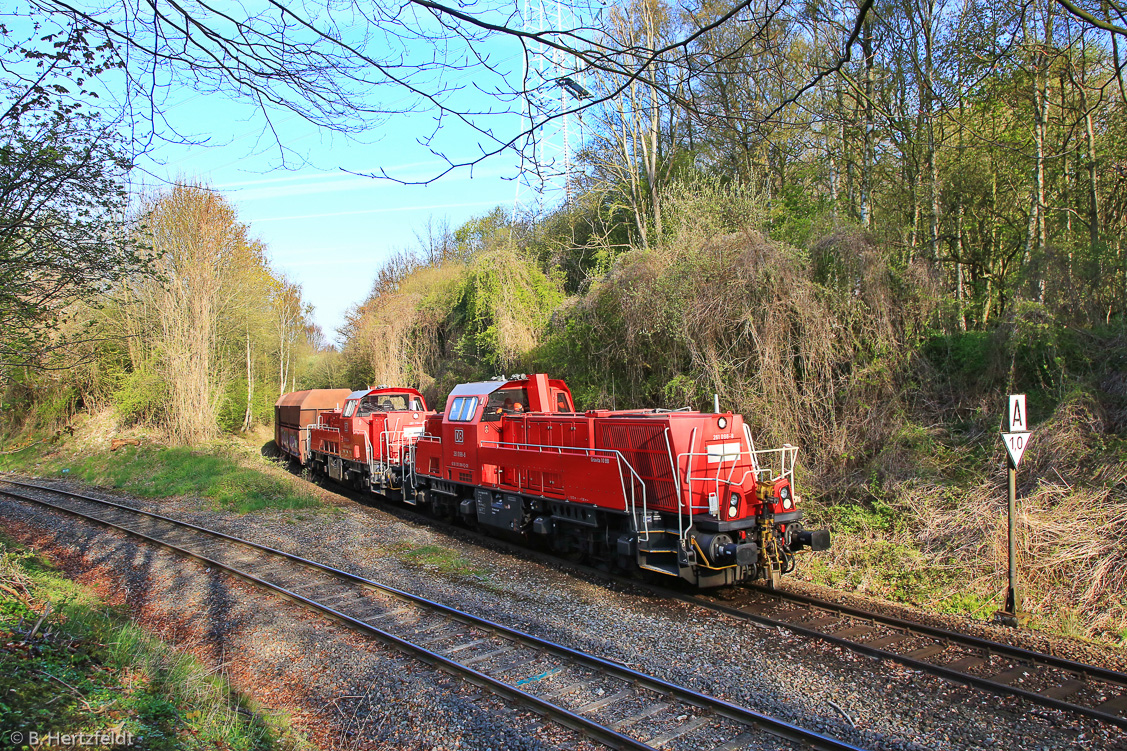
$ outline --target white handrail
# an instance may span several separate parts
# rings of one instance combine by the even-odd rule
[[[691,526],[691,517],[693,512],[692,501],[691,466],[691,458],[686,464],[686,485],[688,489],[688,497],[686,505]],[[678,509],[678,539],[684,541],[687,531],[684,526],[684,520],[685,514],[680,513],[680,500],[679,498]],[[698,427],[693,427],[690,437],[689,446],[690,452],[695,445]],[[680,455],[678,455],[677,462],[678,469],[680,465]]]
[[[726,457],[734,455],[726,453],[720,455],[715,477],[691,476],[692,457],[710,457],[707,452],[684,452],[678,455],[678,464],[682,456],[688,459],[688,468],[686,476],[691,498],[692,482],[712,482],[719,501],[720,484],[742,486],[749,474],[754,474],[758,482],[762,473],[767,472],[766,482],[773,483],[786,477],[793,482],[793,473],[799,448],[786,443],[782,448],[741,451],[731,459],[731,465],[727,478],[722,478],[720,474],[725,464],[729,461]],[[760,455],[766,455],[779,453],[779,474],[775,475],[758,463]],[[739,461],[746,453],[752,465],[752,469],[745,471],[738,481],[734,480],[733,476]],[[690,513],[697,507],[690,506]]]
[[[679,470],[673,456],[671,442],[670,429],[667,424],[663,433],[665,439],[668,457],[670,461],[670,467],[675,486],[677,497],[678,513],[679,519],[681,506],[684,501],[683,492],[683,487],[681,483]],[[645,540],[649,540],[648,515],[644,511],[645,531]]]
[[[365,429],[364,436],[365,446],[367,453],[367,460],[369,472],[369,484],[371,490],[371,480],[374,479],[376,471],[376,465],[374,461],[374,453],[372,449],[372,445],[369,439],[368,433]]]
[[[760,470],[758,463],[757,454],[749,425],[744,421],[743,426],[744,433],[747,440],[749,449],[751,453],[751,461],[753,469],[757,476]]]

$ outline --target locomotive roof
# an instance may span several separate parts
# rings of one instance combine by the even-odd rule
[[[404,394],[422,395],[416,389],[408,387],[386,387],[383,386],[371,389],[364,389],[351,392],[346,399],[357,399],[369,394],[397,393]]]
[[[492,381],[468,383],[458,385],[450,392],[450,396],[478,395],[489,394],[511,384],[527,383],[527,381],[519,380],[517,381]]]

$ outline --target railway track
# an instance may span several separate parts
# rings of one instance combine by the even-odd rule
[[[1057,656],[790,592],[752,585],[737,590],[734,600],[723,600],[715,595],[689,594],[682,589],[641,582],[544,553],[516,547],[489,536],[428,517],[390,503],[379,506],[397,515],[465,534],[487,545],[504,547],[525,556],[563,566],[662,597],[672,598],[766,626],[786,628],[802,636],[818,639],[868,656],[895,661],[916,670],[999,695],[1018,697],[1041,706],[1081,715],[1127,730],[1127,673],[1065,659]]]
[[[842,751],[859,751],[859,747],[626,667],[531,635],[382,584],[301,557],[170,518],[85,495],[4,479],[2,483],[34,491],[40,498],[0,486],[1,494],[85,519],[160,546],[224,571],[396,648],[440,670],[448,672],[604,744],[617,749],[707,748],[716,751],[744,748],[779,747],[780,739],[796,747]]]
[[[786,591],[751,585],[727,602],[710,595],[670,593],[680,599],[737,617],[766,625],[781,626],[807,637],[815,638],[874,657],[893,660],[914,669],[1001,695],[1015,696],[1046,707],[1075,713],[1127,729],[1127,674],[1015,646]]]

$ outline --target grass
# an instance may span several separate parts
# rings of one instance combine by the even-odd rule
[[[408,543],[398,543],[388,548],[388,552],[404,563],[419,565],[429,570],[449,576],[486,581],[489,577],[488,572],[474,565],[458,552],[438,545],[424,545],[416,547]]]
[[[59,451],[45,453],[32,449],[0,457],[0,468],[43,476],[52,476],[77,479],[91,484],[118,489],[138,497],[159,498],[193,495],[210,499],[217,507],[246,513],[267,509],[305,509],[320,506],[321,502],[315,495],[298,489],[287,477],[267,474],[265,469],[247,465],[248,460],[225,446],[217,445],[207,450],[145,446],[125,446],[114,452],[104,450],[75,453]]]
[[[267,712],[233,690],[226,681],[204,665],[140,630],[121,612],[102,603],[90,590],[68,579],[51,564],[0,533],[0,726],[9,742],[13,730],[26,734],[16,747],[31,749],[29,733],[114,733],[119,740],[114,743],[161,751],[227,748],[234,751],[265,749],[304,749],[312,747],[290,727],[286,719]],[[51,604],[49,613],[32,636],[33,627]]]

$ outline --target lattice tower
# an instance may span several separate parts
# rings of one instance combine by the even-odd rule
[[[572,56],[542,44],[531,48],[524,64],[524,79],[527,83],[522,110],[521,132],[534,125],[538,126],[527,141],[521,173],[518,178],[513,210],[513,220],[524,214],[540,215],[570,200],[575,194],[576,184],[573,151],[584,142],[582,113],[567,114],[589,95],[585,81],[586,75]],[[580,23],[573,6],[560,0],[523,0],[521,25],[526,32],[535,33],[550,29],[563,30],[579,28]]]

